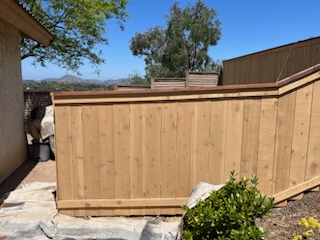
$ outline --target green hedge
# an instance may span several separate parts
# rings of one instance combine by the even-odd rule
[[[235,173],[231,172],[230,177],[225,186],[218,190],[211,193],[210,197],[203,201],[199,201],[197,205],[193,208],[183,207],[186,213],[183,219],[183,231],[182,233],[183,239],[190,240],[199,240],[212,239],[225,240],[229,239],[240,240],[246,240],[261,239],[266,234],[255,225],[255,219],[263,216],[273,208],[273,199],[262,195],[256,187],[258,179],[255,175],[251,179],[251,184],[249,188],[248,183],[248,179],[243,178],[238,181]]]

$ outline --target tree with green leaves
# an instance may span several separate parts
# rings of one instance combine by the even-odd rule
[[[86,59],[90,64],[97,66],[105,61],[101,56],[101,51],[96,50],[97,44],[107,44],[107,40],[104,35],[107,20],[113,18],[117,19],[120,27],[123,28],[123,24],[127,16],[126,10],[127,0],[33,0],[19,0],[31,13],[38,17],[47,29],[54,34],[54,39],[50,46],[46,48],[31,39],[21,37],[21,59],[25,59],[29,57],[34,57],[34,63],[38,63],[45,67],[45,62],[51,62],[59,66],[76,72],[83,63]]]
[[[170,9],[170,13],[167,17],[167,28],[157,26],[148,30],[143,33],[137,33],[131,40],[130,48],[134,56],[144,57],[146,65],[146,74],[148,78],[153,77],[180,77],[184,76],[186,71],[212,71],[214,66],[214,62],[208,54],[209,47],[217,44],[221,36],[220,22],[216,17],[216,11],[207,7],[201,0],[198,0],[194,6],[189,5],[183,9],[179,7],[177,0]]]

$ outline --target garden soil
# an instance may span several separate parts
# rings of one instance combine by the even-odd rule
[[[294,201],[289,201],[286,207],[279,208],[275,208],[266,216],[256,221],[256,224],[264,229],[267,233],[265,240],[284,240],[293,239],[293,236],[300,234],[308,229],[298,225],[301,218],[305,218],[314,217],[320,221],[320,191],[315,192],[309,192],[305,193],[302,199]],[[316,236],[320,238],[320,235]]]

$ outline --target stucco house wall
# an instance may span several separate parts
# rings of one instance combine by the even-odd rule
[[[21,165],[27,159],[27,141],[24,126],[24,103],[21,68],[20,47],[20,35],[31,38],[47,47],[54,36],[46,29],[41,24],[38,19],[35,19],[24,7],[14,0],[0,0],[0,184]]]
[[[0,114],[1,118],[0,131],[1,134],[0,139],[0,182],[2,182],[19,166],[26,160],[27,154],[27,148],[24,127],[24,109],[23,90],[21,78],[21,65],[19,44],[20,31],[0,18],[0,98]]]

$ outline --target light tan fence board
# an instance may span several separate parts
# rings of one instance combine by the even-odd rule
[[[145,198],[160,198],[160,179],[162,178],[160,169],[161,153],[161,132],[162,110],[162,105],[159,103],[149,103],[144,106],[145,120],[144,124],[145,124],[144,132],[145,138],[144,148],[145,160],[145,170],[144,172],[146,181],[144,182],[146,191],[145,192]],[[145,214],[150,215],[160,215],[160,208],[149,208],[145,210]]]
[[[261,106],[261,111],[259,131],[259,141],[257,163],[257,176],[259,176],[259,188],[266,194],[270,196],[273,194],[274,176],[274,165],[276,137],[276,129],[278,106],[278,99],[262,99]]]
[[[289,187],[290,161],[291,159],[291,154],[292,140],[294,119],[296,96],[296,92],[284,96],[279,99],[278,113],[276,145],[276,150],[274,170],[274,178],[275,182],[274,187],[274,193],[277,193],[286,189]]]
[[[99,135],[98,139],[99,143],[99,152],[100,186],[100,199],[115,199],[115,188],[118,187],[115,183],[115,155],[114,151],[115,147],[114,136],[114,118],[113,105],[98,105],[98,117]],[[114,215],[115,213],[114,209],[108,208],[110,209],[100,209],[100,215]]]
[[[61,156],[57,164],[57,185],[61,187],[57,190],[57,199],[64,199],[68,200],[73,199],[74,184],[73,179],[74,172],[73,171],[72,141],[71,125],[70,112],[70,106],[65,106],[55,110],[55,118],[56,118],[55,122],[56,128],[62,130],[58,136],[56,136],[56,152],[57,156]],[[73,216],[75,210],[71,209],[69,210],[64,210],[60,213]]]
[[[234,170],[236,173],[240,173],[242,144],[243,116],[244,108],[243,104],[243,100],[229,100],[227,108],[227,120],[226,143],[226,151],[225,149],[226,156],[225,160],[224,179],[225,180],[229,179],[230,172]]]
[[[319,175],[320,167],[320,130],[319,132],[320,126],[320,93],[319,95],[320,87],[320,83],[319,81],[314,84],[313,93],[312,107],[309,138],[308,154],[307,163],[306,176],[305,180],[308,180],[318,176]]]
[[[304,88],[300,89],[297,93],[296,98],[296,106],[294,120],[293,133],[292,148],[291,152],[290,177],[289,185],[290,187],[304,182],[305,178],[304,174],[300,174],[301,172],[305,172],[306,166],[306,161],[307,155],[310,125],[311,108],[313,88],[313,85],[309,85]]]
[[[114,105],[114,140],[116,144],[114,144],[114,150],[115,184],[115,197],[118,199],[123,199],[130,198],[130,162],[130,120],[129,116],[130,112],[129,104],[122,104],[118,105]],[[115,215],[122,215],[124,214],[121,209],[115,211]]]
[[[161,149],[161,164],[160,175],[165,177],[161,177],[161,185],[160,192],[161,198],[176,197],[176,189],[180,187],[177,184],[177,158],[176,154],[177,144],[177,105],[176,101],[171,103],[164,103],[162,106],[162,126]],[[176,213],[175,208],[162,208],[160,213],[165,214],[170,214],[175,215]]]
[[[170,215],[181,214],[181,205],[185,204],[194,186],[201,181],[222,185],[229,177],[230,171],[235,170],[238,175],[249,177],[253,174],[257,174],[259,181],[258,187],[264,193],[270,196],[282,196],[278,202],[285,205],[288,198],[296,198],[306,190],[319,186],[313,179],[320,176],[320,124],[320,84],[318,74],[320,65],[273,84],[268,84],[187,90],[180,91],[174,90],[127,91],[126,93],[120,91],[97,93],[57,93],[53,94],[56,122],[57,200],[59,212],[70,216],[151,215]],[[313,180],[312,184],[304,181]],[[89,104],[87,100],[95,100]]]
[[[90,105],[88,106],[83,106],[82,114],[83,126],[83,137],[84,159],[85,159],[84,164],[85,175],[84,188],[84,195],[86,199],[100,199],[100,172],[96,169],[100,169],[99,162],[99,151],[97,139],[99,133],[98,122],[98,115],[97,106]],[[85,213],[89,216],[96,216],[100,215],[98,210],[90,209]]]
[[[242,178],[244,176],[248,178],[252,176],[257,174],[257,164],[259,144],[260,125],[261,107],[261,99],[248,99],[244,101],[244,106],[243,125],[242,144],[240,173]]]
[[[74,199],[84,199],[85,197],[84,188],[85,190],[85,182],[84,159],[85,161],[83,146],[83,142],[84,138],[83,135],[82,112],[82,106],[74,106],[70,108],[70,115],[72,138],[72,142],[73,164],[73,179]],[[75,210],[75,215],[86,215],[86,210]]]
[[[131,104],[130,107],[130,132],[131,130],[130,139],[132,148],[130,150],[131,154],[131,171],[130,175],[131,191],[131,199],[138,198],[142,199],[145,195],[145,185],[144,187],[145,179],[145,166],[144,152],[143,152],[145,140],[144,130],[145,122],[143,109],[143,105],[139,104]],[[145,213],[144,209],[132,209],[130,214],[137,215],[144,215]],[[134,133],[140,133],[138,134],[132,134]]]
[[[193,149],[193,176],[192,181],[193,187],[200,182],[208,182],[209,180],[208,178],[210,169],[208,168],[209,154],[208,149],[209,151],[209,137],[210,115],[210,101],[200,101],[195,103],[194,107],[195,107],[194,131],[193,144],[194,148]]]
[[[192,187],[193,187],[192,182],[193,169],[192,167],[193,155],[192,157],[193,150],[194,130],[193,132],[194,118],[194,102],[178,102],[178,120],[177,143],[177,183],[176,196],[186,196],[190,195]]]
[[[209,127],[210,129],[210,146],[209,159],[210,179],[212,183],[216,184],[224,182],[225,178],[224,177],[225,159],[226,155],[225,151],[226,145],[227,118],[227,101],[216,101],[211,103],[211,110],[210,108],[211,113],[210,120],[211,118],[211,123]]]

